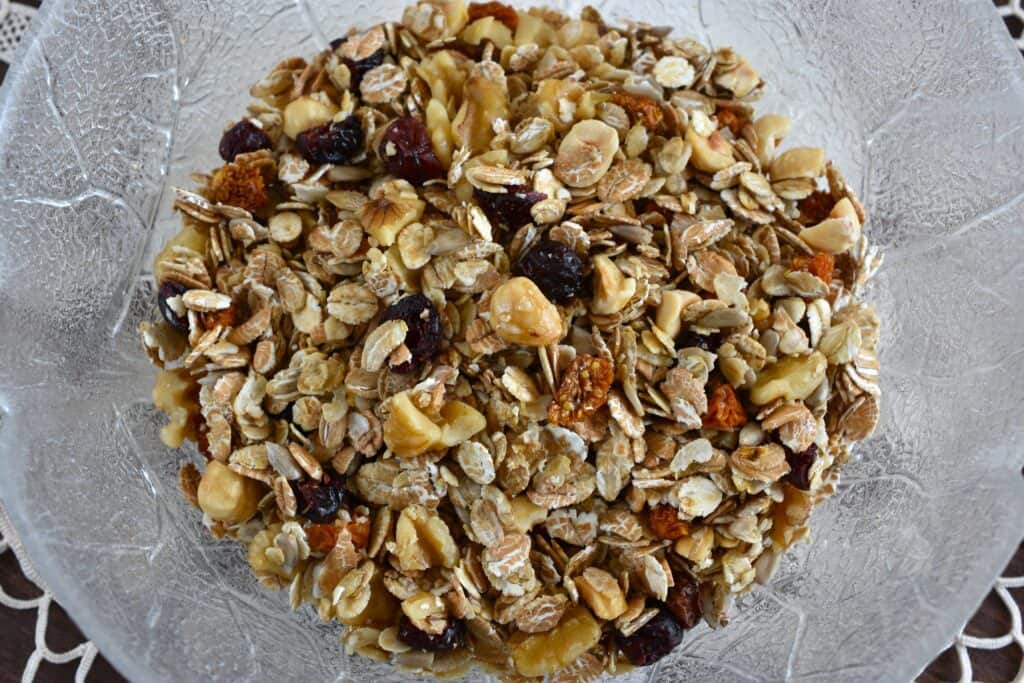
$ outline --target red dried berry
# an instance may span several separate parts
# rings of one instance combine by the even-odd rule
[[[377,151],[389,173],[406,180],[415,185],[420,185],[430,180],[445,177],[446,172],[432,146],[427,129],[421,120],[411,116],[397,119],[388,126]]]
[[[169,300],[177,298],[178,300],[176,307],[183,310],[183,306],[180,302],[180,297],[188,290],[185,286],[173,281],[166,281],[159,286],[157,299],[158,307],[164,319],[176,330],[185,333],[189,331],[188,319],[186,314],[179,315]]]
[[[547,198],[547,194],[531,191],[525,186],[509,186],[506,193],[493,193],[474,188],[474,198],[489,220],[493,225],[513,230],[517,230],[524,225],[532,222],[531,209],[534,204]]]
[[[439,313],[433,303],[425,296],[418,294],[404,297],[388,308],[382,316],[381,321],[402,320],[408,325],[404,343],[411,355],[410,360],[391,368],[394,372],[407,373],[417,369],[437,352],[441,339],[441,325]]]
[[[314,127],[299,134],[296,139],[296,144],[300,152],[307,161],[314,164],[346,164],[352,161],[364,147],[364,133],[360,119],[353,114],[341,122],[333,122]]]
[[[583,263],[573,250],[565,244],[551,240],[542,240],[523,257],[518,266],[518,271],[535,283],[549,300],[559,303],[565,303],[578,294],[583,284]]]
[[[662,609],[659,613],[631,636],[625,636],[620,633],[616,634],[620,650],[634,666],[647,666],[656,662],[668,655],[683,639],[684,629],[671,613]]]
[[[224,133],[219,144],[219,154],[226,161],[231,162],[240,154],[253,152],[262,149],[270,149],[273,145],[268,135],[260,128],[247,119],[238,122]]]
[[[818,456],[819,450],[817,444],[812,443],[811,446],[804,451],[796,453],[787,448],[786,451],[786,459],[791,469],[786,477],[790,484],[799,489],[804,490],[809,490],[811,486],[810,477],[810,471]]]
[[[698,624],[702,616],[699,583],[687,572],[680,570],[673,572],[674,586],[669,589],[666,605],[684,629],[691,629]]]
[[[296,498],[298,514],[315,523],[325,523],[333,521],[345,498],[346,492],[344,478],[335,472],[325,469],[321,480],[305,479],[291,484]]]
[[[460,620],[453,620],[449,621],[443,632],[439,635],[431,634],[416,628],[408,618],[403,615],[399,623],[398,632],[398,638],[404,643],[415,649],[426,652],[448,652],[463,646],[465,642],[466,629],[464,623]]]

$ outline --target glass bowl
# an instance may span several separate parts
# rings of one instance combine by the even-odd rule
[[[980,600],[1022,535],[1023,383],[1024,195],[1019,159],[1024,156],[1022,63],[989,3],[983,0],[823,2],[615,0],[595,3],[608,17],[650,20],[714,45],[734,45],[770,83],[762,110],[784,112],[797,124],[789,144],[824,144],[869,206],[869,236],[887,250],[887,261],[869,293],[883,321],[883,417],[877,432],[847,469],[838,493],[813,515],[813,543],[802,545],[783,563],[771,584],[741,599],[727,629],[699,627],[660,668],[635,671],[629,680],[908,680],[946,644]],[[166,450],[157,439],[162,419],[149,404],[153,371],[138,342],[137,324],[156,315],[149,263],[161,243],[178,229],[167,187],[190,185],[189,171],[214,167],[221,126],[244,111],[248,86],[284,56],[311,53],[350,27],[400,16],[400,0],[331,3],[150,0],[115,4],[47,0],[0,98],[0,493],[40,573],[80,625],[122,672],[135,680],[348,680],[360,675],[391,682],[405,677],[392,669],[343,656],[337,626],[318,624],[311,612],[290,613],[283,595],[258,588],[237,544],[213,541],[178,493],[175,473],[188,454]]]

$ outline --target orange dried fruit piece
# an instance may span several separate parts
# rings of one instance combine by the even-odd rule
[[[717,111],[716,115],[719,123],[719,127],[727,127],[735,136],[739,136],[742,128],[746,121],[737,116],[735,112],[729,109],[722,108]]]
[[[648,514],[648,521],[652,531],[661,538],[675,541],[689,535],[690,531],[689,525],[678,517],[678,510],[671,505],[661,504],[651,509]]]
[[[574,359],[565,372],[559,387],[549,407],[548,418],[552,424],[567,426],[579,422],[596,412],[607,401],[608,393],[614,379],[614,371],[612,363],[606,359],[588,355],[582,355]]]
[[[352,542],[355,547],[361,549],[367,547],[370,535],[371,527],[369,519],[365,517],[361,517],[348,523],[346,527],[350,533],[352,538]]]
[[[210,181],[208,189],[212,201],[254,211],[265,205],[268,199],[267,190],[261,169],[257,166],[248,164],[229,163],[216,170]]]
[[[708,402],[708,410],[703,417],[703,426],[710,429],[731,430],[743,426],[747,421],[747,415],[733,388],[726,383],[715,388]]]
[[[336,544],[339,533],[339,528],[333,524],[312,524],[306,529],[307,541],[311,550],[325,554],[331,551]]]
[[[493,17],[506,26],[512,31],[516,31],[518,24],[518,15],[515,9],[510,6],[500,2],[493,1],[481,3],[471,3],[468,7],[468,23],[470,24],[479,19],[486,17]]]
[[[821,191],[816,191],[803,199],[799,200],[797,205],[800,212],[800,222],[806,225],[815,225],[826,219],[829,215],[836,203],[830,193]]]
[[[827,285],[831,283],[832,278],[835,265],[835,260],[833,255],[821,252],[816,254],[812,257],[800,255],[793,257],[790,264],[790,269],[804,271],[811,273],[823,281]]]
[[[661,126],[664,120],[664,114],[659,103],[652,98],[623,91],[619,91],[611,94],[611,101],[627,111],[634,123],[638,122],[643,124],[650,131],[657,131]]]

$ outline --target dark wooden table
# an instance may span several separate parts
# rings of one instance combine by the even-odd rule
[[[0,605],[0,683],[15,683],[20,681],[28,657],[34,649],[35,611],[12,610]],[[973,651],[971,656],[975,680],[987,683],[1004,683],[1012,680],[1021,665],[1021,652],[1012,646],[994,651]],[[968,626],[967,633],[978,637],[992,637],[1009,632],[1011,617],[996,594],[990,593]],[[76,646],[85,638],[60,606],[52,605],[46,637],[50,650],[61,651]],[[0,554],[0,584],[13,597],[25,599],[36,597],[40,592],[22,573],[12,552]],[[939,655],[918,679],[919,683],[942,683],[958,681],[960,669],[955,652],[950,648]],[[63,683],[73,681],[78,659],[65,665],[41,664],[35,680],[39,683]],[[124,680],[101,654],[96,659],[86,680],[93,683],[120,683]],[[1003,573],[1008,576],[1024,576],[1024,543]],[[1020,36],[1023,25],[1016,17],[1007,17],[1007,27],[1015,37]],[[1019,605],[1024,605],[1024,588],[1011,591]],[[14,0],[23,4],[38,6],[38,0]],[[0,83],[7,67],[0,61]],[[1009,0],[994,0],[996,5],[1005,5]]]

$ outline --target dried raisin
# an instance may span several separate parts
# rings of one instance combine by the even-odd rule
[[[583,263],[573,250],[565,244],[550,240],[544,240],[537,244],[523,257],[518,266],[519,272],[533,281],[548,299],[557,303],[565,303],[572,299],[581,290],[583,283]]]
[[[674,585],[669,589],[666,605],[684,629],[691,629],[698,624],[702,616],[702,609],[700,601],[700,589],[699,584],[695,578],[684,570],[677,570],[672,572]]]
[[[681,643],[684,635],[684,628],[668,610],[661,610],[657,615],[638,630],[631,636],[618,635],[617,639],[620,650],[634,666],[647,666],[656,662],[671,653],[673,649]]]
[[[443,632],[437,635],[428,633],[415,627],[409,619],[403,615],[398,625],[398,639],[415,649],[426,652],[448,652],[463,646],[465,642],[466,629],[464,623],[460,620],[453,620],[449,621]]]
[[[381,321],[404,320],[408,327],[404,343],[412,356],[409,360],[391,368],[394,372],[405,373],[418,369],[438,351],[441,340],[441,326],[439,313],[431,301],[421,294],[405,296],[387,309],[382,316]]]
[[[251,121],[247,119],[238,122],[224,133],[219,144],[219,154],[225,161],[232,162],[240,154],[253,152],[262,149],[270,149],[273,145],[268,135]]]
[[[180,297],[188,290],[185,286],[173,281],[166,281],[159,286],[157,299],[158,307],[164,319],[176,330],[185,333],[189,331],[188,319],[186,314],[179,315],[174,308],[179,308],[184,312],[184,306],[180,302]],[[177,298],[176,306],[169,300]]]
[[[364,134],[361,121],[357,116],[351,115],[341,122],[331,122],[304,131],[296,137],[296,144],[300,152],[307,161],[316,164],[346,164],[352,161],[363,148]]]
[[[546,199],[547,194],[531,191],[525,186],[509,186],[506,193],[493,193],[474,188],[474,198],[489,220],[494,225],[514,230],[532,222],[531,207],[539,201]]]
[[[296,498],[298,514],[315,523],[327,523],[333,520],[345,499],[346,493],[343,477],[333,471],[325,470],[321,480],[305,479],[291,484]]]
[[[786,448],[786,460],[790,467],[790,471],[786,476],[787,481],[798,489],[805,490],[809,490],[811,486],[810,477],[810,472],[813,465],[817,458],[819,451],[818,445],[813,443],[806,450],[796,453]]]

